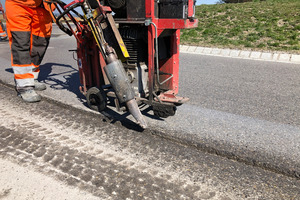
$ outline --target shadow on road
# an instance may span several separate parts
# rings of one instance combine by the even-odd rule
[[[78,70],[70,65],[68,65],[57,63],[46,63],[42,65],[40,65],[40,71],[38,79],[38,81],[44,83],[54,90],[67,90],[77,95],[78,100],[84,104],[85,104],[85,100],[84,102],[85,97],[79,90],[80,83],[79,78],[79,74]],[[59,71],[61,72],[54,72],[53,68],[54,66],[60,68],[65,68],[61,70]],[[13,72],[12,68],[8,68],[4,70],[8,72],[10,73],[14,73]]]
[[[39,82],[42,82],[49,86],[51,89],[58,90],[67,90],[77,95],[77,98],[84,106],[89,107],[86,101],[86,97],[80,92],[79,88],[80,84],[79,71],[75,68],[70,65],[68,65],[57,63],[46,63],[40,66],[40,73],[38,79]],[[119,121],[121,125],[129,129],[132,129],[138,131],[142,131],[144,130],[127,118],[129,114],[127,111],[123,113],[114,111],[108,107],[114,107],[114,103],[108,98],[108,106],[105,110],[100,113],[109,119],[110,123],[114,124]],[[148,106],[148,108],[143,109],[142,114],[150,118],[158,120],[163,120],[160,118],[155,116],[148,112],[152,110]],[[12,68],[8,68],[4,70],[11,73],[13,73]],[[59,72],[55,72],[56,70],[52,67],[64,68],[59,70]]]
[[[40,66],[40,73],[38,79],[40,82],[44,82],[45,84],[49,85],[49,87],[55,90],[67,90],[77,95],[77,97],[79,101],[84,103],[83,99],[85,99],[85,97],[79,90],[80,83],[79,78],[79,74],[78,70],[70,65],[68,65],[57,63],[46,63]],[[61,68],[66,68],[57,73],[53,71],[53,66]]]
[[[81,93],[79,89],[80,83],[79,70],[69,65],[54,63],[47,63],[40,66],[40,72],[38,81],[45,83],[55,90],[67,90],[77,95],[78,100],[85,106],[89,107],[86,101],[86,97]],[[110,108],[109,106],[114,107],[114,103],[108,98],[108,107],[100,113],[109,119],[110,123],[114,124],[119,121],[124,127],[138,131],[144,131],[140,127],[127,118],[129,114],[128,112],[117,112]],[[154,118],[158,120],[162,120],[161,119],[149,113],[150,109],[147,108],[142,111],[142,114],[150,118]],[[57,73],[53,72],[53,66],[67,68],[59,71],[64,71]]]

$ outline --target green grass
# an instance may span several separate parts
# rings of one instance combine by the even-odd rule
[[[246,3],[232,4],[201,5],[196,7],[196,16],[199,21],[198,27],[194,29],[188,29],[182,30],[181,39],[181,44],[225,48],[249,49],[258,50],[284,51],[287,52],[300,54],[300,0],[267,0],[262,2],[257,1]]]

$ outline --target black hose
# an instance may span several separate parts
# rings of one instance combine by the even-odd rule
[[[75,13],[76,14],[75,12],[77,11],[73,10],[77,7],[83,5],[80,3],[77,3],[73,4],[73,5],[69,7],[56,18],[56,23],[62,31],[63,31],[70,36],[73,35],[72,31],[64,26],[60,21],[62,17],[69,13],[71,11]]]

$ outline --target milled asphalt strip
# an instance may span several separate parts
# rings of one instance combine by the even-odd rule
[[[256,166],[279,173],[298,178],[300,178],[300,165],[299,161],[300,143],[300,129],[299,127],[286,124],[276,123],[245,116],[238,115],[220,111],[208,109],[186,104],[184,108],[185,112],[176,114],[181,116],[181,122],[193,127],[193,119],[197,118],[199,122],[196,129],[190,130],[186,133],[183,129],[181,134],[174,131],[169,131],[165,130],[165,135],[174,139],[175,138],[181,143],[185,143],[198,149],[219,155],[251,165]],[[175,130],[180,133],[180,127]]]
[[[295,54],[281,53],[274,52],[252,51],[245,50],[227,49],[214,48],[193,46],[181,45],[180,48],[180,52],[185,53],[199,54],[204,55],[208,55],[226,57],[236,58],[247,59],[256,60],[267,61],[280,62],[287,63],[300,64],[300,55]]]
[[[287,152],[294,151],[298,151],[299,147],[298,141],[300,136],[300,130],[298,127],[281,124],[278,125],[270,122],[244,117],[241,122],[240,116],[232,115],[229,119],[226,113],[219,112],[214,114],[213,111],[206,109],[199,109],[203,113],[203,119],[199,120],[204,122],[211,119],[211,115],[217,115],[218,124],[211,127],[207,127],[208,123],[203,123],[203,127],[198,131],[208,131],[204,134],[210,134],[206,137],[200,136],[195,132],[186,134],[178,133],[179,130],[169,130],[151,127],[150,133],[161,137],[184,145],[191,146],[199,150],[212,153],[244,163],[282,174],[300,179],[300,166],[296,156],[288,155]],[[283,142],[276,136],[277,132],[289,132],[289,136],[295,139],[293,143],[285,144],[286,148],[282,153],[280,149],[276,149],[276,145]],[[54,103],[60,104],[93,115],[100,116],[92,111],[84,110],[79,107],[75,107],[71,105],[66,105],[58,100],[42,95],[45,100]],[[239,133],[240,143],[235,143],[229,138],[234,137],[235,133],[229,132],[233,130],[223,130],[222,126],[235,127],[234,131]],[[141,129],[136,129],[135,124],[125,118],[118,126],[122,124],[126,128],[139,130]],[[261,147],[261,141],[257,140],[265,140],[270,151],[265,151],[265,149]],[[0,80],[0,83],[13,89],[13,86]],[[183,120],[189,121],[189,118],[194,116],[183,116]],[[198,109],[191,105],[186,109]],[[257,137],[253,136],[253,133],[257,133]],[[270,134],[274,136],[273,138],[269,138]],[[250,127],[246,130],[242,130],[246,127]],[[265,137],[261,135],[267,132]],[[244,143],[250,139],[250,143]],[[216,123],[215,119],[213,122]],[[102,116],[104,120],[106,119]]]

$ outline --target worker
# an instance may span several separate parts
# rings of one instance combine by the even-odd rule
[[[0,22],[0,40],[6,40],[7,39],[7,35],[5,31],[3,30],[2,25],[3,27],[2,22]]]
[[[13,70],[17,93],[26,102],[37,102],[41,100],[41,96],[35,92],[37,90],[46,90],[46,85],[37,81],[39,72],[40,71],[39,66],[44,56],[49,43],[52,29],[52,19],[49,11],[45,9],[42,0],[6,0],[5,6],[6,8],[6,16],[7,30],[11,51],[11,63]]]
[[[4,27],[2,21],[0,21],[0,40],[6,40],[7,39],[7,35],[5,31],[3,29]],[[0,1],[0,11],[2,14],[3,18],[5,18],[4,10],[2,5]]]

